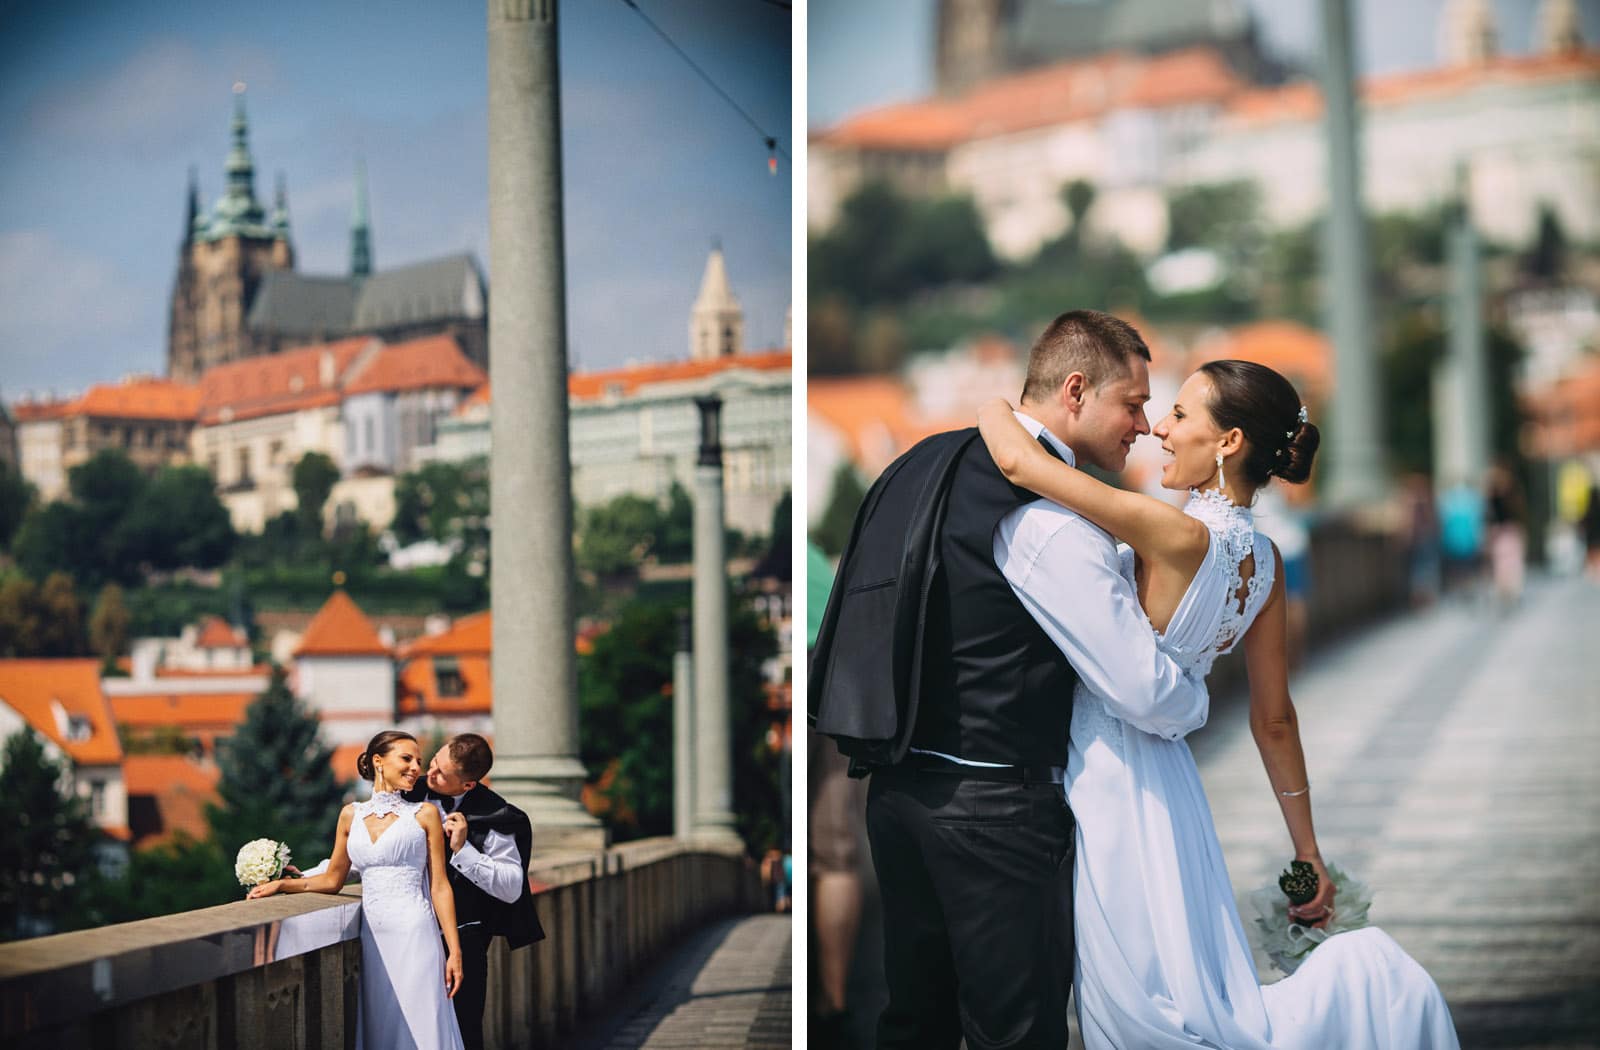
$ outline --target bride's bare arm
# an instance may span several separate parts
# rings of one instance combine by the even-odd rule
[[[1285,583],[1282,560],[1274,544],[1272,551],[1276,569],[1271,594],[1243,639],[1250,692],[1250,727],[1294,846],[1296,859],[1311,862],[1319,875],[1318,895],[1305,905],[1289,908],[1291,915],[1303,919],[1310,925],[1324,925],[1333,902],[1332,883],[1318,847],[1313,824],[1306,764],[1295,709],[1288,690]]]
[[[320,874],[304,878],[282,878],[253,887],[247,897],[254,899],[282,892],[286,893],[307,892],[338,893],[346,883],[351,867],[348,851],[348,838],[353,820],[353,805],[346,805],[341,812],[337,824],[334,848],[325,870]]]
[[[1103,529],[1130,545],[1145,562],[1170,565],[1188,578],[1194,575],[1205,555],[1210,540],[1204,524],[1156,498],[1112,487],[1052,457],[1016,420],[1011,405],[1001,398],[988,401],[979,411],[979,430],[996,464],[1008,480],[1083,515]]]
[[[460,986],[462,978],[462,966],[459,933],[454,904],[454,893],[449,883],[446,862],[445,836],[439,811],[434,805],[426,804],[418,812],[417,818],[425,832],[427,840],[431,897],[435,914],[448,950],[445,968],[445,978],[448,996],[453,997]]]

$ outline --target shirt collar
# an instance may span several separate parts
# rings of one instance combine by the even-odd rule
[[[1064,443],[1039,421],[1019,410],[1014,410],[1014,415],[1018,422],[1036,439],[1042,436],[1062,457],[1069,466],[1076,466],[1076,458],[1071,448]]]

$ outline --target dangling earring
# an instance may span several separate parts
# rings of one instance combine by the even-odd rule
[[[1225,492],[1225,477],[1223,473],[1224,457],[1220,450],[1216,455],[1216,462],[1218,482],[1218,493]]]

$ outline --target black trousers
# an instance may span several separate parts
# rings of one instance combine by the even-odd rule
[[[487,952],[493,936],[480,923],[459,927],[458,932],[462,956],[463,982],[452,1000],[465,1050],[483,1050],[483,1017],[486,999],[487,965]]]
[[[873,773],[867,804],[868,835],[882,899],[888,1004],[878,1022],[878,1048],[956,1049],[964,1034],[969,1050],[1034,1047],[1060,1050],[1067,1045],[1067,1005],[1073,973],[1072,871],[1074,858],[1074,821],[1060,785],[1003,783],[897,767]]]

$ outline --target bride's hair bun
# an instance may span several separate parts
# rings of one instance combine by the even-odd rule
[[[1199,366],[1213,384],[1207,408],[1215,424],[1223,430],[1239,428],[1247,443],[1242,464],[1245,480],[1258,487],[1274,476],[1295,484],[1308,480],[1321,437],[1316,425],[1302,419],[1303,405],[1292,384],[1281,374],[1266,366],[1241,360],[1217,360]]]

